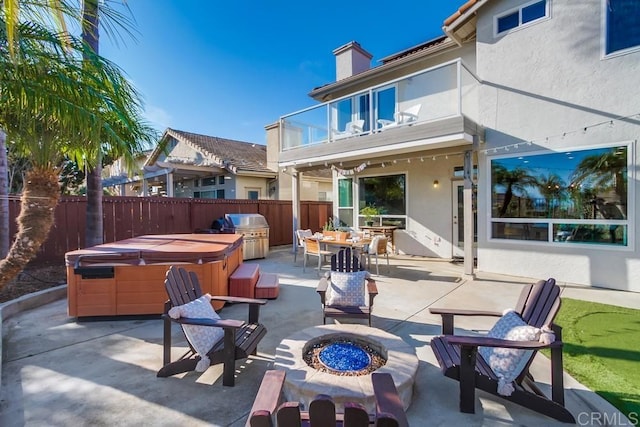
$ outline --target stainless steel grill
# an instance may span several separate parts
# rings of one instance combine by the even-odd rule
[[[225,219],[232,224],[236,234],[241,234],[243,237],[243,260],[249,259],[264,258],[268,255],[269,249],[269,226],[264,216],[257,214],[226,214]]]

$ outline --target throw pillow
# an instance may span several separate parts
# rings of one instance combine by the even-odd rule
[[[484,347],[479,347],[478,352],[489,365],[498,378],[498,393],[502,395],[509,396],[513,393],[514,389],[512,383],[521,373],[534,351],[530,350]],[[540,329],[529,325],[514,311],[509,311],[502,316],[488,333],[487,337],[516,341],[538,341],[540,337]]]
[[[196,367],[196,371],[203,372],[210,366],[210,360],[207,355],[210,349],[224,336],[223,328],[217,327],[182,324],[183,330],[187,339],[196,352],[201,358]],[[201,318],[219,320],[220,316],[216,313],[211,304],[211,297],[208,293],[184,305],[173,307],[168,312],[170,317],[176,319],[181,317],[190,318]]]
[[[331,271],[329,291],[326,304],[330,306],[365,306],[365,292],[364,281],[368,275],[368,271],[346,272],[341,272]]]

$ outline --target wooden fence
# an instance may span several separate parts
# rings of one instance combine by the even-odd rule
[[[291,244],[293,240],[292,221],[292,201],[260,200],[197,199],[154,197],[105,197],[103,199],[104,233],[104,244],[141,235],[155,234],[191,233],[200,228],[210,228],[213,221],[227,213],[258,213],[264,216],[270,227],[270,246]],[[62,197],[55,211],[55,223],[34,262],[55,262],[63,260],[66,252],[84,247],[87,203],[85,197]],[[327,202],[301,201],[300,228],[309,228],[315,231],[319,230],[332,214],[332,202]],[[17,230],[16,218],[20,210],[20,202],[13,199],[10,203],[10,234],[13,238]]]

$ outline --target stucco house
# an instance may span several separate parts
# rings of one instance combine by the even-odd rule
[[[365,218],[358,213],[367,204],[379,207],[378,225],[396,225],[395,240],[397,252],[448,259],[462,257],[466,274],[482,271],[538,278],[554,277],[560,281],[640,292],[640,232],[635,225],[638,194],[636,171],[639,159],[636,146],[640,128],[640,35],[638,29],[640,2],[629,0],[588,0],[577,2],[558,0],[469,0],[443,22],[444,35],[381,59],[380,65],[370,67],[372,55],[355,41],[335,49],[336,81],[313,89],[309,95],[318,102],[309,108],[281,116],[278,126],[270,131],[279,148],[278,169],[291,172],[294,199],[303,176],[314,170],[330,169],[333,173],[334,213],[343,225],[359,227]]]
[[[167,128],[154,149],[139,158],[139,172],[130,178],[120,160],[106,170],[107,176],[103,181],[104,186],[118,188],[118,194],[126,196],[153,196],[231,199],[279,199],[277,169],[269,169],[266,146],[258,144],[204,135]],[[331,188],[330,177],[312,179],[316,186],[309,189],[306,200],[316,200],[326,198],[326,194],[319,191],[317,182],[326,181],[325,187]],[[289,175],[281,174],[287,177],[286,182],[290,182]]]

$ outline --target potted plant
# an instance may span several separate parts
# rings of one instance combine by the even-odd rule
[[[323,226],[322,231],[323,229],[323,235],[325,236],[334,237],[335,239],[335,228],[332,217],[331,216]]]
[[[380,215],[381,211],[382,210],[374,205],[367,205],[361,209],[359,214],[364,216],[365,224],[367,226],[373,226],[373,217],[379,215]]]

